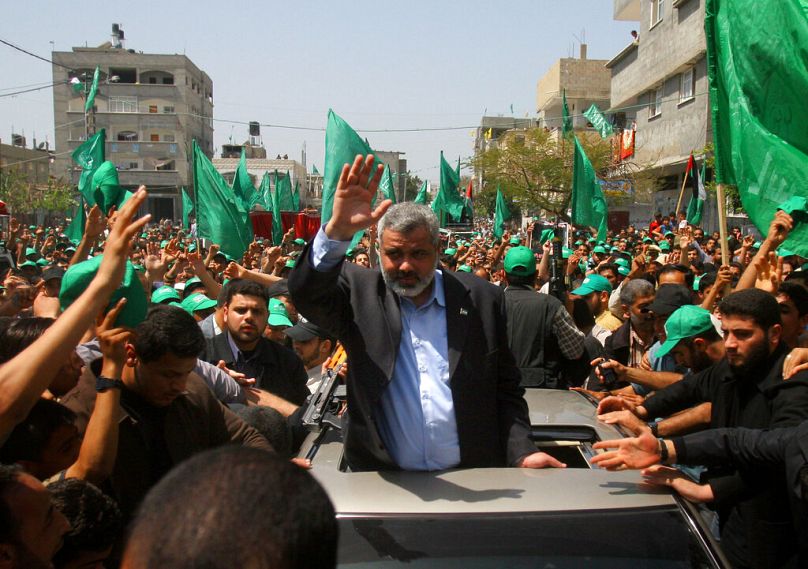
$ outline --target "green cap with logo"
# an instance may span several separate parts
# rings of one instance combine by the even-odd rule
[[[271,298],[268,305],[269,313],[268,324],[271,326],[286,326],[290,327],[294,325],[289,318],[288,312],[284,303],[280,300],[276,298]]]
[[[194,293],[185,298],[179,306],[191,315],[196,311],[203,310],[216,307],[217,301],[209,298],[201,293]]]
[[[709,311],[694,305],[686,305],[681,307],[672,313],[665,324],[666,340],[656,353],[656,357],[660,358],[666,355],[682,340],[696,336],[709,330],[714,327]]]
[[[606,249],[602,246],[600,245],[596,245],[593,249],[593,253],[600,254],[607,254],[607,253]]]
[[[504,268],[506,273],[518,276],[530,276],[536,273],[536,260],[533,252],[528,247],[522,246],[518,246],[510,249],[507,253],[504,260]]]
[[[579,296],[585,296],[595,292],[612,292],[612,286],[606,278],[600,275],[594,274],[588,276],[584,279],[579,287],[571,291],[571,294]]]
[[[471,273],[473,269],[469,266],[464,264],[458,267],[457,270],[458,271],[467,273]]]
[[[306,245],[306,241],[304,239],[300,238],[297,238],[292,242],[296,245],[300,246],[304,246]]]
[[[454,248],[448,248],[444,250],[444,255],[453,256],[457,253],[457,250]]]
[[[151,302],[154,304],[158,304],[163,303],[168,300],[181,301],[179,294],[173,287],[167,286],[163,286],[153,291],[151,298]]]
[[[511,237],[509,241],[509,244],[514,245],[520,245],[521,243],[521,241],[519,237]]]

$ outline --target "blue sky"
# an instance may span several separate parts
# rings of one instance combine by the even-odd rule
[[[96,46],[109,39],[111,23],[122,22],[129,48],[150,53],[184,53],[211,76],[214,84],[214,118],[318,128],[324,127],[329,106],[357,129],[407,129],[468,126],[457,130],[398,133],[362,133],[376,149],[405,151],[411,172],[436,181],[440,150],[452,159],[471,155],[473,139],[469,133],[487,108],[488,115],[510,115],[511,103],[516,117],[535,114],[535,84],[556,59],[578,53],[579,38],[585,37],[590,58],[609,59],[630,41],[629,33],[637,24],[612,20],[613,2],[605,0],[432,1],[412,0],[405,2],[368,1],[250,2],[242,1],[142,2],[96,1],[68,2],[46,1],[9,3],[4,8],[0,37],[48,58],[53,44],[58,52],[80,45]],[[52,96],[48,89],[0,99],[0,139],[8,143],[12,129],[43,141],[48,134],[53,142]],[[0,44],[0,96],[14,87],[45,83],[51,79],[51,66]],[[305,141],[310,169],[313,162],[322,172],[324,132],[262,128],[263,139],[270,155],[283,154],[298,158]],[[216,121],[214,141],[218,148],[232,135],[235,142],[246,140],[248,127]]]

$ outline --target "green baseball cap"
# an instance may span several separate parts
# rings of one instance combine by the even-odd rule
[[[20,268],[25,267],[36,267],[40,266],[37,263],[33,261],[27,260],[19,265]]]
[[[644,243],[648,243],[653,244],[654,242],[654,240],[653,239],[649,237],[645,237],[642,241]]]
[[[583,241],[579,239],[580,240],[575,241],[574,245],[577,246],[583,245],[584,243]]]
[[[25,251],[25,256],[27,257],[33,255],[38,255],[38,251],[35,248],[31,247],[27,247]]]
[[[600,254],[607,254],[607,253],[606,249],[602,246],[598,245],[593,248],[593,253]]]
[[[303,246],[307,245],[306,244],[306,242],[304,239],[300,238],[296,238],[293,243],[296,245]]]
[[[623,266],[618,266],[618,274],[619,274],[625,277],[625,276],[629,276],[630,272],[630,268]]]
[[[46,266],[50,263],[49,262],[48,260],[44,258],[41,258],[37,260],[36,263],[38,266]]]
[[[201,293],[194,293],[185,298],[179,306],[191,315],[196,311],[203,310],[216,307],[217,301],[209,298]]]
[[[664,233],[665,238],[666,237],[670,236],[674,236],[675,238],[675,234],[671,231],[668,231]]]
[[[670,352],[681,340],[689,338],[705,332],[714,327],[709,311],[694,305],[685,305],[673,312],[665,323],[666,340],[656,353],[656,358],[661,358]]]
[[[446,250],[445,248],[444,255],[446,255],[452,256],[456,255],[457,251],[455,248],[447,248]]]
[[[287,260],[285,264],[285,268],[294,268],[296,265],[296,259],[291,258]]]
[[[178,292],[173,287],[167,286],[163,286],[153,291],[151,298],[151,302],[154,304],[159,304],[164,302],[167,300],[173,300],[180,301],[180,297]]]
[[[521,241],[519,237],[511,237],[509,241],[510,244],[513,245],[520,245],[521,243]]]
[[[147,296],[131,262],[127,260],[122,281],[118,287],[112,294],[106,310],[113,308],[121,298],[125,297],[127,301],[118,316],[116,322],[117,326],[135,327],[145,319],[147,311]],[[76,264],[70,267],[63,276],[59,297],[61,308],[65,310],[85,291],[96,274],[103,259],[103,255],[97,255],[85,261]]]
[[[504,266],[506,273],[518,276],[530,276],[536,273],[536,260],[533,252],[528,247],[518,246],[510,249],[507,253],[504,260]]]
[[[622,257],[615,259],[615,264],[621,267],[629,268],[630,267],[630,263],[626,258]]]
[[[669,251],[671,247],[669,242],[664,240],[658,243],[658,245],[661,251]]]
[[[294,325],[289,318],[288,312],[283,302],[276,298],[271,298],[268,305],[269,313],[268,324],[271,326],[286,326],[290,327]]]
[[[584,279],[579,287],[571,291],[571,294],[578,296],[585,296],[595,292],[612,292],[612,286],[606,278],[600,275],[594,274],[588,276]]]
[[[472,271],[471,267],[467,265],[463,264],[464,265],[460,265],[457,269],[457,271],[468,273],[471,273]]]

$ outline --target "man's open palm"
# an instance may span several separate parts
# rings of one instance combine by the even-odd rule
[[[375,159],[373,155],[363,156],[357,155],[352,165],[344,164],[334,197],[332,216],[324,230],[330,239],[346,241],[351,239],[356,232],[365,229],[378,221],[393,202],[389,199],[381,202],[375,209],[371,209],[372,198],[376,194],[383,170],[381,164],[374,169]]]

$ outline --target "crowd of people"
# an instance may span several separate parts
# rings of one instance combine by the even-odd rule
[[[539,223],[501,229],[482,219],[466,232],[444,232],[430,208],[409,203],[372,205],[381,175],[372,157],[359,157],[342,171],[330,219],[309,242],[288,231],[279,245],[257,238],[237,260],[178,223],[136,216],[147,195],[143,187],[118,211],[89,210],[82,239],[76,244],[64,236],[65,227],[22,226],[13,218],[0,243],[8,252],[0,297],[0,567],[334,567],[338,534],[332,505],[296,453],[307,432],[300,419],[334,352],[345,349],[348,359],[340,374],[348,389],[344,433],[346,461],[352,470],[436,470],[459,467],[565,467],[532,443],[524,389],[574,389],[598,400],[598,418],[633,432],[635,437],[597,443],[605,451],[593,460],[604,468],[641,468],[648,483],[664,485],[713,511],[723,550],[735,567],[783,567],[808,560],[808,452],[804,423],[808,415],[808,268],[806,260],[781,247],[796,221],[779,211],[761,242],[733,227],[723,255],[719,233],[707,234],[678,215],[654,215],[647,227],[621,227],[600,241],[591,227],[572,230],[561,248],[562,233]]]

